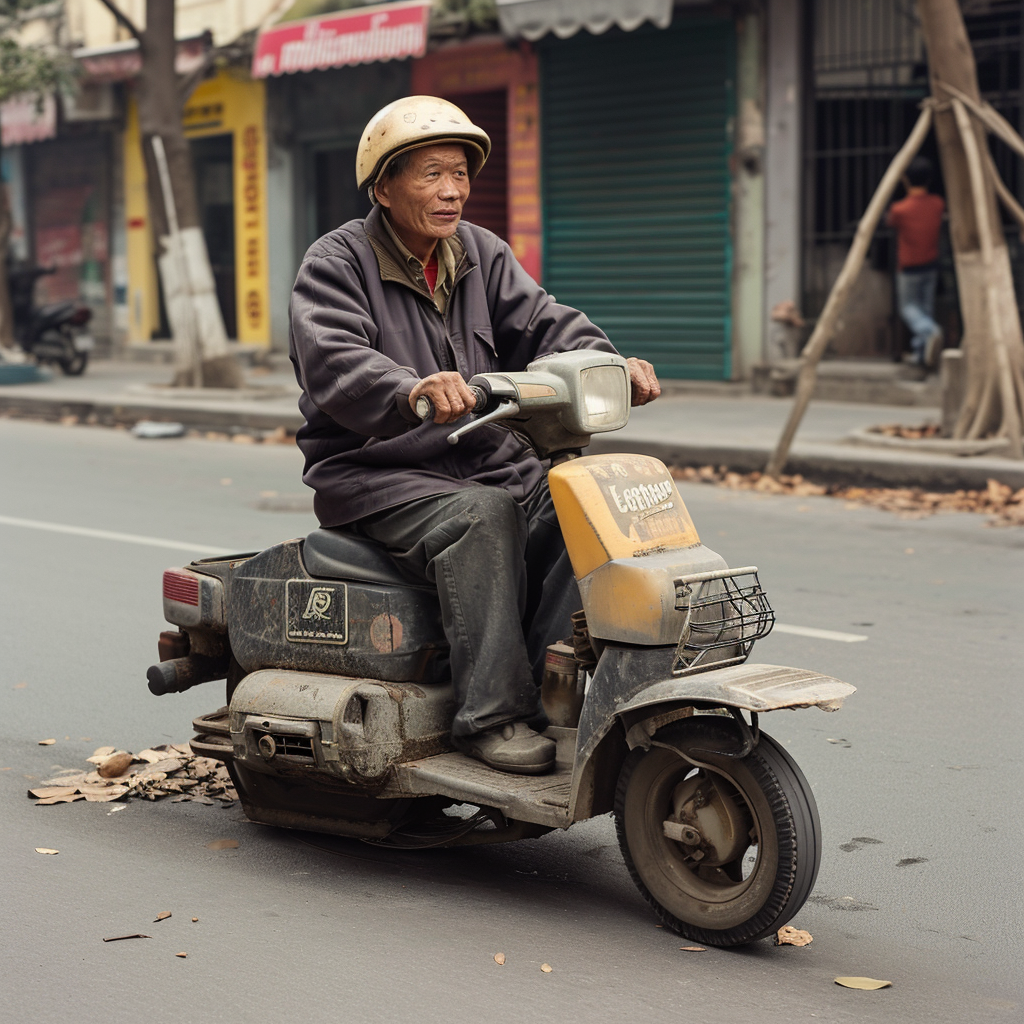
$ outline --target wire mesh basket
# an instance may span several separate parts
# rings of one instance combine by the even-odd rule
[[[675,609],[686,613],[671,671],[676,675],[700,669],[739,663],[746,660],[755,641],[768,635],[775,623],[775,614],[760,583],[756,566],[688,575],[675,580]],[[720,656],[709,655],[714,651],[722,651]]]

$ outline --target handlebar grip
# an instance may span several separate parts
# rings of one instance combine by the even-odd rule
[[[434,402],[424,394],[417,398],[414,411],[421,421],[433,420],[435,412]],[[486,406],[489,397],[485,390],[477,386],[471,386],[470,390],[475,395],[475,405],[472,411],[479,412]]]

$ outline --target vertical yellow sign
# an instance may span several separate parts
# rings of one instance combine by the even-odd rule
[[[269,280],[268,276],[266,149],[263,82],[247,83],[247,102],[241,105],[246,115],[235,127],[234,162],[236,253],[236,286],[238,318],[238,341],[243,342],[269,344],[270,336],[268,300]]]

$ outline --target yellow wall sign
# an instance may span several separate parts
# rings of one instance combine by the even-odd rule
[[[224,71],[197,86],[183,112],[183,129],[188,138],[232,134],[237,342],[268,346],[270,342],[269,287],[267,224],[267,154],[265,123],[265,84]],[[144,168],[141,161],[137,118],[134,101],[130,106],[125,143],[125,165],[128,214],[128,256],[131,300],[129,318],[132,342],[148,341],[157,322],[156,285],[149,239],[147,209]]]

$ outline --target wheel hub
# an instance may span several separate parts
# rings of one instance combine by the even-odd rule
[[[671,816],[663,822],[664,836],[685,846],[689,859],[709,867],[716,867],[734,862],[752,843],[752,823],[748,815],[726,791],[710,777],[695,775],[678,784],[673,791]]]

